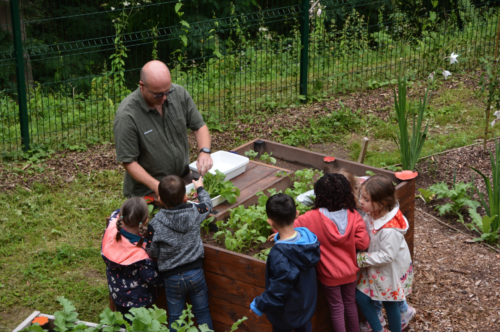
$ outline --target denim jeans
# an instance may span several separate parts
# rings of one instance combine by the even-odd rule
[[[358,290],[356,290],[356,300],[363,314],[374,332],[384,331],[377,314],[377,310],[374,304],[374,301],[369,296]],[[389,330],[392,332],[401,332],[401,317],[399,309],[398,302],[382,301],[386,311],[389,323]]]
[[[408,310],[408,304],[405,299],[404,301],[397,302],[401,314],[405,314]],[[380,315],[382,314],[382,302],[380,301],[372,301],[375,303],[373,303],[377,311],[377,314]]]
[[[273,332],[311,332],[312,330],[312,324],[310,320],[307,324],[299,328],[291,329],[281,329],[273,326]]]
[[[181,316],[183,310],[186,309],[186,294],[189,295],[192,305],[192,311],[197,321],[198,325],[207,324],[210,329],[213,329],[213,325],[209,309],[208,294],[208,288],[204,276],[203,269],[188,270],[165,279],[165,286],[167,302],[169,329],[173,323]]]

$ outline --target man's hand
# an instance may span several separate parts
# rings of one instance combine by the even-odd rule
[[[198,157],[197,163],[196,163],[198,171],[198,173],[202,176],[203,176],[211,169],[213,165],[213,161],[210,154],[202,152],[201,152]]]
[[[195,189],[198,189],[199,187],[203,187],[203,179],[200,175],[200,177],[197,181],[193,180],[192,181],[193,185],[194,183]]]

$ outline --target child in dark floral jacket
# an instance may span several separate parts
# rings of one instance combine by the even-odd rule
[[[130,308],[148,306],[156,301],[158,287],[163,285],[162,279],[158,272],[156,263],[150,259],[145,250],[146,245],[139,233],[139,227],[147,222],[149,213],[146,203],[143,198],[133,197],[124,202],[121,208],[113,212],[102,240],[101,254],[107,267],[106,271],[109,290],[117,310],[123,314],[128,313]]]

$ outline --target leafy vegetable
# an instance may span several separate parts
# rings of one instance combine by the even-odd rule
[[[203,182],[205,190],[209,193],[210,197],[213,198],[220,195],[226,199],[230,204],[234,204],[237,198],[240,194],[240,190],[230,181],[225,181],[225,174],[216,169],[216,174],[208,173],[203,177]]]
[[[63,307],[63,311],[56,311],[54,314],[55,319],[54,322],[55,327],[54,330],[58,332],[72,331],[81,330],[88,330],[87,326],[83,323],[76,325],[78,314],[75,308],[70,301],[63,297],[58,297],[57,300]]]
[[[266,205],[268,198],[263,192],[257,192],[258,204],[246,208],[241,205],[231,210],[230,218],[226,221],[216,221],[219,231],[214,234],[214,239],[220,243],[224,243],[227,249],[238,252],[244,252],[261,244],[267,241],[267,237],[271,234],[272,229],[267,222]],[[296,202],[298,211],[302,213],[312,209],[296,201],[296,197],[312,189],[314,184],[315,179],[323,174],[322,172],[310,169],[303,169],[295,172],[292,178],[294,181],[294,187],[286,189],[285,193],[291,196]],[[258,254],[258,258],[265,260],[270,250],[265,250]],[[275,189],[268,189],[267,191],[270,197],[277,193]]]
[[[55,318],[54,325],[56,326],[54,330],[56,331],[111,332],[119,331],[124,325],[126,332],[169,332],[166,311],[158,308],[155,304],[152,308],[130,308],[130,314],[125,314],[131,323],[125,320],[123,316],[120,312],[112,312],[108,306],[100,315],[100,324],[96,328],[88,327],[82,322],[76,326],[78,313],[70,301],[60,296],[57,300],[63,307],[63,311],[58,311],[54,314]],[[205,324],[195,328],[192,318],[194,317],[191,310],[192,306],[187,303],[187,309],[183,310],[183,313],[178,320],[173,323],[173,327],[179,332],[214,332]],[[39,323],[36,323],[23,330],[30,332],[48,332],[40,327]],[[244,317],[233,323],[230,332],[236,331],[239,325],[248,318]]]

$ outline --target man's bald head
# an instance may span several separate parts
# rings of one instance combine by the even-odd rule
[[[152,84],[157,85],[159,82],[161,86],[161,83],[166,83],[167,80],[169,86],[171,83],[171,79],[170,72],[167,66],[162,62],[157,60],[153,60],[145,64],[142,68],[140,72],[140,79],[143,83],[148,84]]]
[[[142,95],[147,104],[151,107],[163,104],[167,97],[165,95],[161,98],[154,98],[154,95],[158,95],[170,91],[172,85],[170,72],[167,66],[161,61],[154,60],[145,64],[141,70],[140,75],[140,86]]]

